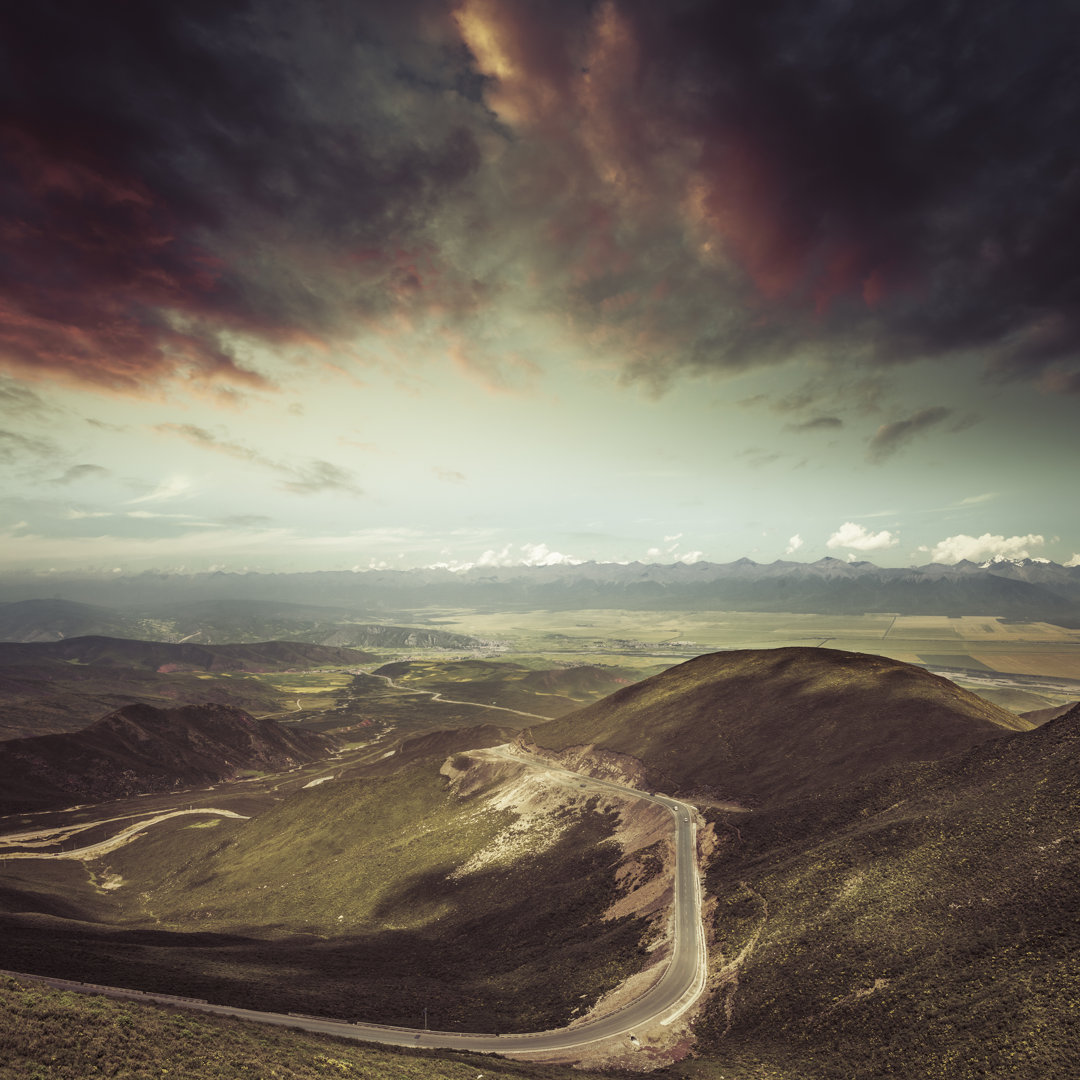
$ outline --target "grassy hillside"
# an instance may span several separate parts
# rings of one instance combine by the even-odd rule
[[[722,1064],[724,1077],[765,1076],[786,1080],[846,1080],[851,1077],[969,1080],[986,1077],[1031,1080],[1075,1075],[1080,1056],[1080,966],[1080,839],[1076,827],[1080,796],[1080,707],[1034,731],[1007,736],[935,763],[898,766],[854,787],[835,790],[795,807],[716,819],[723,845],[708,874],[708,887],[718,898],[712,960],[721,988],[698,1027],[702,1052]],[[714,1071],[684,1067],[676,1076],[715,1076]]]
[[[249,822],[225,820],[211,827],[181,817],[154,827],[143,838],[90,864],[91,880],[76,865],[25,861],[5,866],[6,892],[0,892],[0,966],[144,989],[162,989],[223,1002],[414,1025],[428,1006],[432,1026],[480,1031],[535,1029],[559,1025],[642,965],[645,922],[636,918],[602,921],[603,912],[620,894],[616,879],[622,851],[611,841],[612,815],[587,808],[519,823],[514,813],[492,809],[483,792],[460,799],[429,764],[377,780],[329,782],[297,793]]]
[[[531,727],[532,736],[540,746],[557,751],[585,743],[636,757],[646,765],[648,783],[659,790],[701,793],[754,805],[797,798],[841,780],[855,778],[895,762],[934,759],[1031,724],[922,669],[883,657],[816,648],[786,648],[717,653],[701,656],[630,687],[566,717]]]
[[[574,1080],[592,1075],[568,1067],[522,1065],[479,1055],[397,1050],[168,1008],[51,990],[34,983],[0,977],[0,1080],[84,1080],[92,1076],[110,1076],[133,1080],[156,1080],[165,1076],[193,1080],[235,1080],[239,1077],[258,1077],[273,1080],[325,1080],[330,1076],[366,1080],[472,1080],[480,1073],[490,1080]]]
[[[162,709],[136,703],[117,710],[81,731],[0,742],[0,813],[70,806],[81,802],[100,802],[141,793],[216,783],[251,769],[278,771],[328,755],[337,744],[324,735],[285,727],[269,719],[256,719],[240,709],[208,704]]]

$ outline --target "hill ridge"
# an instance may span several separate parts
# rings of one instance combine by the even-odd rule
[[[526,738],[555,755],[574,755],[579,767],[611,768],[614,753],[640,761],[646,785],[659,791],[691,793],[752,806],[803,796],[837,779],[863,775],[894,762],[935,759],[1010,731],[1031,729],[1032,724],[921,668],[879,656],[823,648],[791,647],[705,654],[631,686],[565,717],[529,728]]]

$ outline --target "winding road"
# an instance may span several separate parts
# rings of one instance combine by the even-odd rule
[[[420,688],[406,687],[394,682],[391,677],[373,672],[357,669],[359,673],[384,680],[390,688],[412,694],[424,694],[430,696],[433,701],[445,704],[468,706],[504,712],[542,721],[550,721],[552,717],[528,712],[498,705],[444,698],[441,693]]]
[[[676,844],[671,932],[673,947],[666,969],[659,980],[632,1002],[604,1016],[579,1021],[566,1028],[543,1032],[495,1035],[423,1030],[318,1017],[257,1011],[167,995],[100,986],[11,972],[3,974],[32,979],[60,989],[178,1005],[211,1013],[329,1034],[337,1037],[409,1047],[464,1050],[508,1055],[557,1054],[576,1051],[613,1039],[636,1039],[634,1032],[658,1025],[668,1026],[689,1009],[705,990],[707,961],[701,909],[701,887],[696,854],[696,825],[694,808],[687,803],[566,770],[507,746],[489,750],[507,759],[572,780],[579,787],[599,788],[666,807],[673,816]],[[138,830],[172,815],[161,815],[124,831],[130,837]],[[66,857],[87,857],[88,848]]]

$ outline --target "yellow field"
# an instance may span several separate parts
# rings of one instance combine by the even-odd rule
[[[1040,675],[1080,680],[1080,648],[1075,648],[1070,651],[1054,651],[1039,649],[1028,651],[988,651],[974,650],[970,653],[972,657],[995,671],[1036,676]]]
[[[958,637],[967,641],[1061,642],[1066,641],[1080,642],[1080,631],[1064,629],[1045,622],[1019,623],[1007,623],[995,617],[977,616],[950,617],[945,616],[897,616],[893,626],[887,635],[888,639],[915,637],[919,638],[944,639]]]

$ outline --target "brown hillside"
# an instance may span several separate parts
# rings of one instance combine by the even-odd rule
[[[531,734],[538,746],[557,752],[584,746],[629,755],[644,763],[646,784],[658,790],[693,792],[755,805],[794,798],[898,762],[934,760],[1009,732],[1031,728],[1028,722],[925,670],[883,657],[827,649],[797,647],[717,653],[701,656],[614,694],[571,715],[532,727]]]
[[[0,813],[50,808],[223,781],[249,769],[278,770],[328,755],[337,744],[329,737],[253,717],[237,707],[205,704],[163,709],[135,703],[117,710],[81,731],[0,742]]]
[[[1034,730],[1006,735],[936,762],[900,765],[797,804],[739,816],[709,812],[719,842],[705,881],[715,899],[713,957],[741,959],[728,966],[696,1027],[700,1054],[721,1058],[725,1077],[764,1076],[803,1080],[929,1080],[1054,1080],[1078,1076],[1080,991],[1080,840],[1076,828],[1080,789],[1076,766],[1080,743],[1080,706]],[[672,1069],[672,1077],[708,1075]]]

